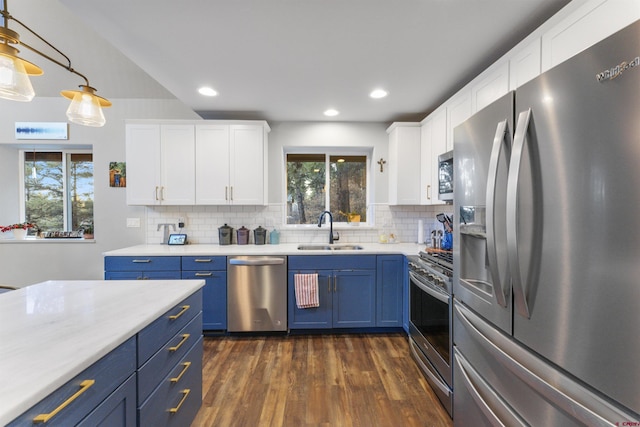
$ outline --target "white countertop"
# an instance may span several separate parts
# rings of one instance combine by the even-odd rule
[[[144,328],[157,318],[204,285],[203,280],[159,280],[133,281],[48,281],[9,292],[0,295],[0,425],[4,425],[11,421]]]
[[[344,242],[333,244],[337,246],[348,244],[362,246],[363,250],[298,250],[299,243],[292,243],[273,245],[256,245],[252,244],[246,245],[220,245],[198,244],[179,246],[173,246],[157,244],[151,245],[141,245],[105,252],[104,256],[200,256],[253,255],[323,255],[392,254],[415,255],[426,248],[426,244],[406,243],[383,244],[377,243],[351,243]],[[324,245],[321,243],[304,243],[304,245]]]

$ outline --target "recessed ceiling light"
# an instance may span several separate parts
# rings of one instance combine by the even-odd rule
[[[330,116],[328,117],[337,116],[339,113],[340,112],[334,109],[327,109],[324,113],[325,116]]]
[[[218,94],[218,92],[213,89],[209,87],[202,87],[198,89],[198,91],[199,93],[206,96],[217,96]]]
[[[388,94],[388,92],[382,89],[376,89],[372,91],[369,96],[372,98],[377,99],[386,97]]]

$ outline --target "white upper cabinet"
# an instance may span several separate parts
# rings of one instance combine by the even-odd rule
[[[131,205],[263,205],[267,203],[267,172],[266,153],[268,125],[264,122],[199,121],[187,123],[127,123],[126,157],[127,163],[127,203]]]
[[[541,39],[538,37],[519,49],[509,58],[509,90],[514,90],[536,77],[541,73]]]
[[[464,88],[448,101],[445,103],[447,112],[446,141],[446,151],[453,150],[453,129],[467,119],[472,115],[471,91],[467,88]]]
[[[193,126],[184,125],[136,124],[127,125],[126,134],[127,186],[127,205],[177,205],[194,204],[195,200],[194,182],[195,178],[194,169],[195,147],[194,143]]]
[[[403,123],[395,122],[386,130],[389,135],[389,159],[388,163],[389,183],[389,205],[420,205],[421,168],[420,123],[412,122]]]
[[[479,78],[475,79],[471,87],[472,113],[475,113],[504,95],[509,91],[509,62],[505,61],[495,65],[483,73]]]
[[[420,205],[427,205],[444,204],[438,198],[438,156],[446,151],[446,138],[443,136],[446,131],[446,111],[442,110],[431,115],[421,122],[421,180]],[[438,133],[436,126],[440,115],[440,125],[442,130],[440,138],[434,138],[434,133]]]
[[[221,205],[229,203],[229,172],[230,168],[229,159],[229,125],[206,124],[208,125],[196,125],[196,159],[195,166],[197,171],[196,178],[196,204],[211,205]]]
[[[557,65],[614,33],[640,19],[640,0],[592,0],[587,2],[550,29],[542,37],[542,68],[543,72]],[[628,58],[621,58],[621,61],[630,59]]]
[[[267,172],[266,132],[263,125],[230,125],[229,157],[230,171],[229,179],[230,193],[229,191],[230,203],[244,205],[267,205]]]

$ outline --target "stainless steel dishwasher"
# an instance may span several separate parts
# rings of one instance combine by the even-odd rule
[[[227,262],[227,298],[228,332],[275,331],[287,331],[287,256],[229,256]]]

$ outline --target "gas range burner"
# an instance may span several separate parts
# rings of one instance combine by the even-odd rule
[[[437,264],[452,271],[453,269],[453,255],[452,251],[438,250],[434,250],[427,247],[426,251],[421,251],[419,255],[422,258]]]

